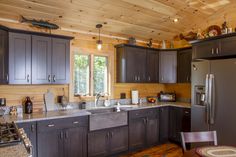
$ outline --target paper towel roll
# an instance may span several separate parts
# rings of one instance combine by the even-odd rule
[[[132,90],[131,93],[132,100],[132,104],[138,104],[139,95],[138,94],[138,90]]]

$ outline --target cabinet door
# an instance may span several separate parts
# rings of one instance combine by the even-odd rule
[[[62,39],[52,38],[52,84],[68,84],[69,82],[70,74],[70,41],[65,39]]]
[[[168,134],[169,128],[169,107],[161,107],[160,110],[160,142],[163,143],[168,142],[168,138],[169,138]]]
[[[36,157],[37,155],[37,142],[36,138],[37,134],[36,126],[36,122],[27,122],[23,123],[17,123],[17,127],[19,128],[23,128],[27,136],[30,140],[33,147],[33,157]]]
[[[177,61],[178,59],[177,70],[177,79],[178,83],[190,83],[191,81],[191,67],[192,53],[192,49],[188,49],[186,50],[182,50],[178,52]]]
[[[146,68],[147,72],[147,82],[154,83],[158,83],[159,79],[159,56],[157,51],[153,50],[147,50],[147,68],[146,66],[147,70]]]
[[[221,56],[230,56],[234,55],[234,56],[236,55],[236,51],[235,47],[236,43],[236,38],[234,35],[233,37],[229,37],[217,40],[219,41],[219,51],[218,55]]]
[[[140,149],[144,147],[145,147],[146,141],[146,118],[136,118],[131,120],[130,119],[129,126],[129,149],[131,150],[135,150]]]
[[[0,84],[7,84],[8,82],[8,32],[3,30],[0,30]]]
[[[110,155],[126,151],[128,150],[128,128],[127,126],[125,127],[116,128],[111,130],[110,131],[109,147],[110,153],[109,153]]]
[[[134,82],[145,82],[146,80],[146,50],[141,48],[131,47],[125,47],[126,57],[127,62],[126,65],[126,72],[127,82],[133,83]]]
[[[152,117],[147,117],[147,122],[146,126],[147,124],[146,128],[147,130],[146,134],[147,140],[147,144],[148,146],[152,146],[158,144],[159,142],[159,121],[158,116],[150,116]]]
[[[32,84],[50,84],[51,82],[51,38],[48,37],[38,36],[33,35],[32,38]]]
[[[170,107],[169,110],[169,139],[173,141],[176,141],[177,137],[176,135],[177,125],[177,121],[176,116],[177,118],[177,113],[175,107]]]
[[[15,33],[11,33],[10,31],[9,36],[9,83],[12,84],[31,84],[31,35],[25,34]]]
[[[42,132],[38,132],[37,140],[38,152],[38,157],[63,157],[64,148],[63,143],[63,131],[61,130],[50,130],[52,131]]]
[[[205,41],[207,42],[198,43],[194,45],[193,46],[193,57],[191,58],[196,59],[201,59],[210,58],[216,56],[216,41]]]
[[[176,83],[177,79],[177,52],[175,51],[161,51],[160,54],[160,62],[159,69],[160,67],[160,72],[159,77],[160,75],[159,82],[162,83]]]
[[[67,129],[64,131],[65,135],[64,146],[65,156],[68,157],[87,157],[87,127],[76,127],[74,128]]]
[[[91,157],[99,156],[104,157],[102,156],[107,156],[109,152],[108,151],[108,144],[109,132],[105,130],[101,130],[103,131],[97,131],[88,133],[88,156]]]

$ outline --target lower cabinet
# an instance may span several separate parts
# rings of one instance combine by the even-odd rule
[[[159,111],[160,117],[160,135],[159,133],[160,137],[160,143],[164,143],[168,142],[169,136],[169,107],[167,106],[165,107],[161,107]]]
[[[128,149],[128,127],[126,126],[122,127],[116,128],[102,130],[90,132],[88,134],[88,156],[91,157],[97,157],[102,156],[100,157],[108,156],[116,154],[127,151]]]
[[[87,116],[85,117],[69,118],[63,119],[49,120],[43,121],[39,121],[37,126],[38,128],[37,140],[38,152],[38,157],[79,157],[87,157],[87,134],[88,122],[88,118]]]
[[[190,130],[191,124],[191,115],[190,110],[189,108],[171,107],[170,106],[169,117],[169,139],[174,142],[181,143],[181,136],[180,132],[184,131],[185,132],[191,131]]]
[[[130,151],[141,149],[146,147],[155,145],[159,143],[159,118],[158,109],[143,109],[145,110],[141,110],[131,111],[129,113],[129,150],[132,150]]]
[[[37,155],[37,142],[36,138],[37,134],[36,122],[25,122],[23,123],[17,123],[17,127],[19,128],[23,128],[27,136],[30,140],[33,147],[33,157],[36,157]]]

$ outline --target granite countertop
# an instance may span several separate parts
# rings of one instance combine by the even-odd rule
[[[44,120],[55,119],[60,118],[64,118],[73,117],[90,115],[91,114],[89,111],[89,110],[98,109],[102,109],[115,107],[117,106],[109,106],[111,107],[107,107],[89,108],[85,110],[76,109],[64,110],[55,111],[43,112],[28,114],[19,114],[15,116],[11,115],[5,115],[2,117],[0,117],[0,123],[8,122],[12,122],[12,121],[20,123],[23,122],[39,121]],[[191,104],[190,103],[178,102],[157,102],[155,103],[143,103],[140,105],[121,105],[121,110],[126,111],[136,110],[140,109],[153,108],[167,106],[173,106],[185,108],[190,108],[191,106]]]
[[[25,148],[24,144],[18,144],[18,145],[3,147],[1,147],[0,152],[0,157],[29,157],[29,154],[28,154],[26,149]]]

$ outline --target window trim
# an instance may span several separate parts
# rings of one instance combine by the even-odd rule
[[[94,96],[94,88],[93,79],[94,61],[94,56],[99,56],[108,58],[107,59],[107,91],[108,95],[104,97],[112,97],[113,93],[111,92],[113,92],[111,86],[112,88],[111,65],[111,56],[107,53],[99,53],[95,51],[95,52],[88,51],[86,50],[82,50],[74,49],[72,55],[73,53],[73,58],[72,62],[73,64],[72,74],[73,72],[72,79],[72,86],[71,86],[73,90],[71,90],[73,93],[73,97],[88,98],[93,98]],[[89,73],[89,95],[83,95],[75,94],[74,87],[74,56],[77,54],[84,55],[88,55],[89,57],[89,64],[90,68]]]

